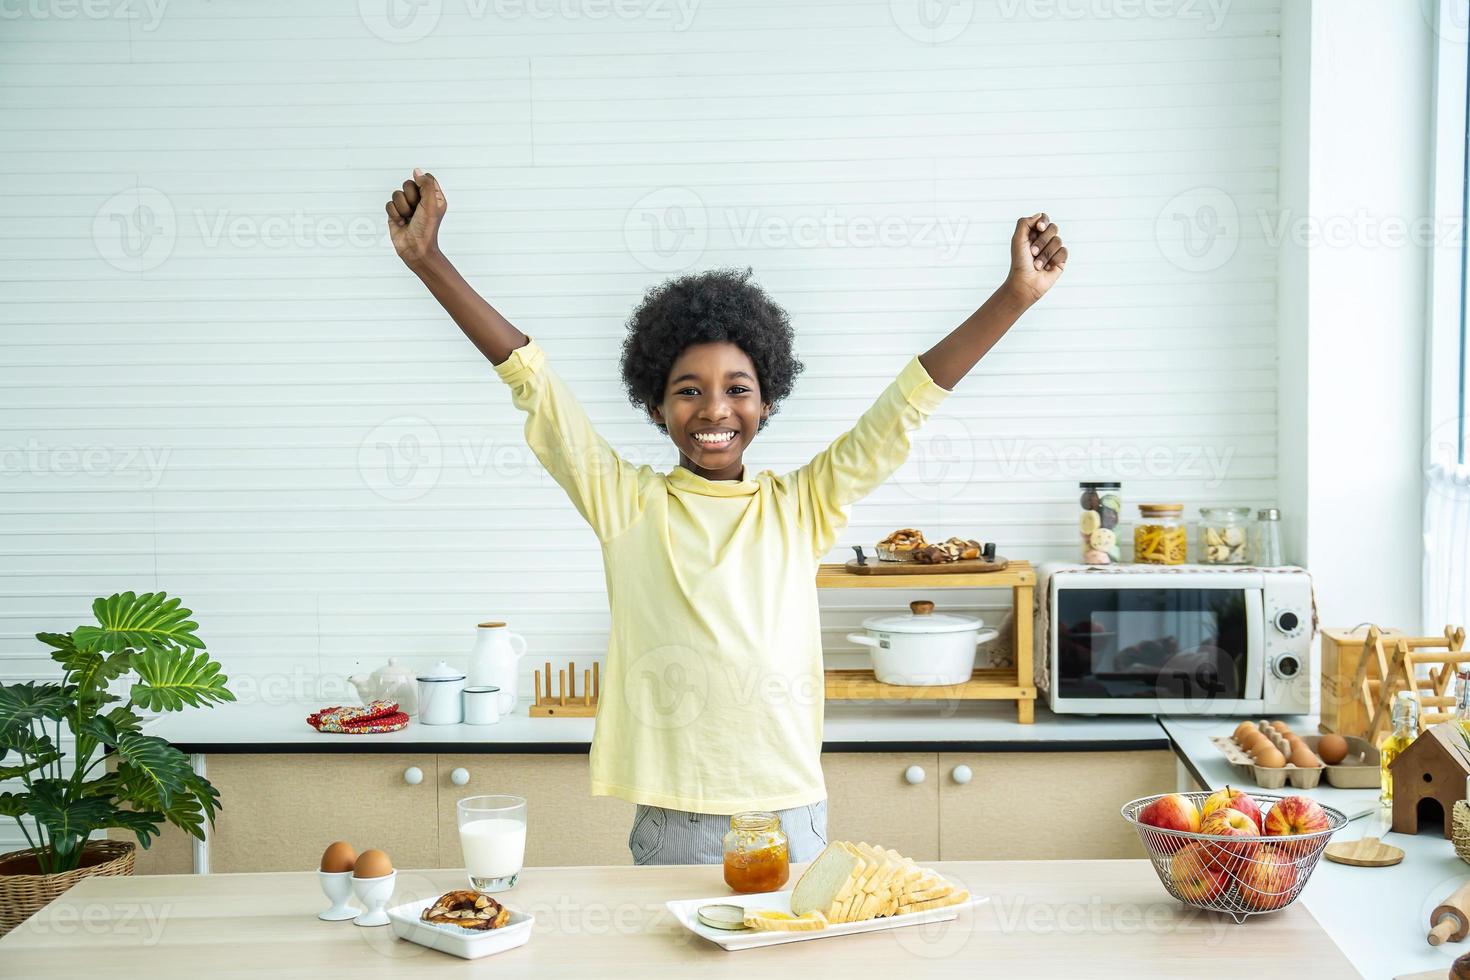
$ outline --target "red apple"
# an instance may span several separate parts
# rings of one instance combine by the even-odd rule
[[[1327,830],[1331,823],[1320,804],[1309,798],[1300,795],[1286,797],[1275,804],[1267,811],[1262,828],[1266,836],[1277,836],[1308,833]]]
[[[1197,842],[1189,844],[1175,854],[1170,863],[1171,880],[1182,897],[1191,902],[1208,903],[1219,899],[1230,887],[1230,878],[1228,872],[1219,866],[1209,851],[1209,845]]]
[[[1200,832],[1204,834],[1248,839],[1252,843],[1226,844],[1215,842],[1205,842],[1207,853],[1216,866],[1231,872],[1236,871],[1256,846],[1254,842],[1259,836],[1258,828],[1252,819],[1245,814],[1232,808],[1227,807],[1213,811],[1201,821]]]
[[[1180,794],[1168,794],[1146,805],[1138,814],[1138,820],[1143,824],[1164,830],[1179,831],[1194,833],[1200,830],[1200,815],[1192,801]],[[1187,842],[1183,839],[1169,835],[1156,835],[1156,846],[1165,851],[1177,851]]]
[[[1248,909],[1255,911],[1267,911],[1280,908],[1289,902],[1298,877],[1295,863],[1274,845],[1258,845],[1248,857],[1236,874],[1239,901]]]
[[[1259,807],[1251,796],[1245,792],[1227,785],[1222,789],[1217,791],[1205,800],[1201,808],[1201,819],[1207,818],[1212,812],[1226,807],[1236,810],[1250,818],[1254,823],[1258,832],[1262,830],[1262,815]]]

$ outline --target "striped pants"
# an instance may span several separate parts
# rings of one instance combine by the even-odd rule
[[[730,828],[730,815],[697,813],[639,804],[636,809],[628,843],[635,865],[718,864],[723,863],[723,838]],[[823,800],[813,804],[775,811],[789,840],[790,861],[794,863],[811,861],[827,846],[827,801]]]

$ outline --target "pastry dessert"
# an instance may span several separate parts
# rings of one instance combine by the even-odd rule
[[[949,562],[964,559],[976,559],[982,556],[983,546],[979,541],[951,537],[947,541],[918,548],[913,551],[912,560],[919,563],[934,564]]]
[[[926,542],[922,532],[917,529],[907,528],[894,531],[875,546],[880,560],[893,561],[911,561],[914,550],[925,546]]]
[[[505,925],[510,915],[510,910],[490,896],[473,890],[455,890],[442,895],[430,906],[424,909],[420,917],[422,921],[440,925],[450,925],[473,930],[491,930]]]

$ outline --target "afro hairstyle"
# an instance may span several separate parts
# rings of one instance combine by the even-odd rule
[[[650,288],[629,317],[621,354],[622,377],[630,403],[644,413],[663,403],[668,377],[677,358],[691,345],[715,342],[733,342],[750,357],[756,369],[762,403],[774,414],[780,402],[789,396],[804,365],[793,354],[794,337],[787,313],[750,279],[754,271],[748,266],[745,270],[719,269],[682,275]],[[647,417],[665,435],[668,427]],[[757,430],[764,428],[769,418],[762,419]]]

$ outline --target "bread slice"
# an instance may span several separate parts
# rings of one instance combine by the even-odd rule
[[[866,921],[874,918],[929,910],[962,903],[969,898],[969,894],[932,870],[920,867],[896,851],[861,842],[833,841],[809,866],[792,891],[791,908],[797,915],[817,910],[831,923]]]
[[[818,931],[827,927],[828,922],[820,911],[813,910],[799,916],[775,910],[748,910],[744,918],[744,924],[749,928],[759,930],[784,931]]]
[[[859,861],[838,841],[825,848],[803,873],[793,890],[790,903],[792,912],[799,916],[811,911],[835,912],[845,907],[853,888],[853,874],[859,867]],[[831,921],[844,921],[831,915]]]

